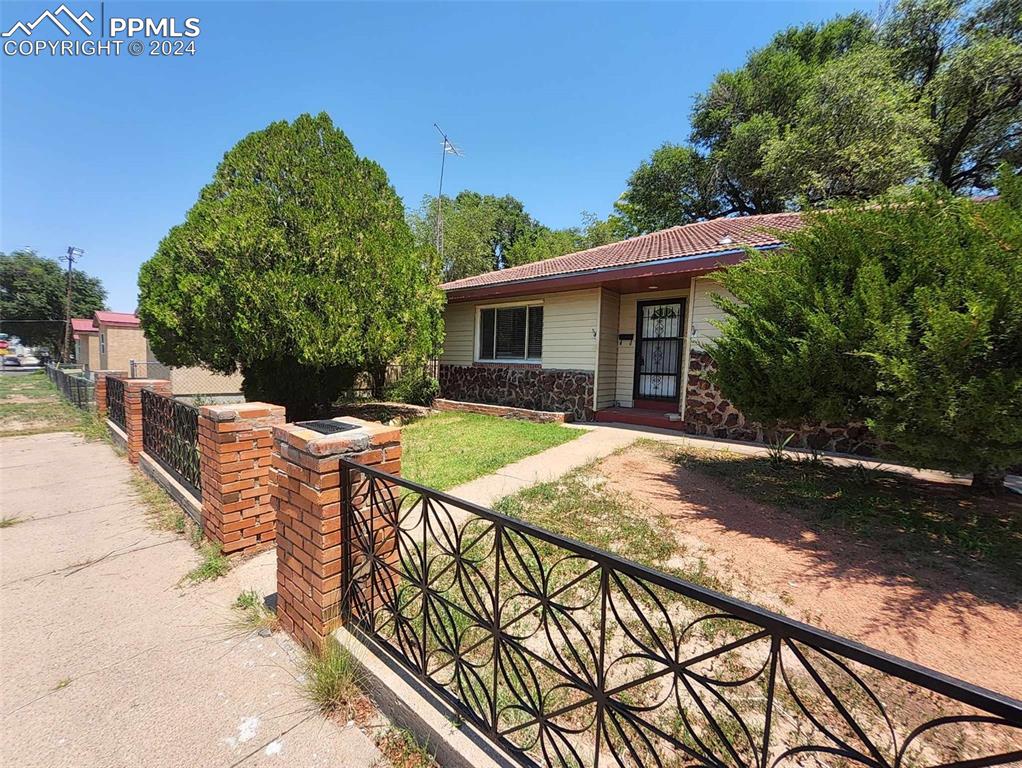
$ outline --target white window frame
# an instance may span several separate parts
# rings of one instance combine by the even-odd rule
[[[544,300],[532,300],[520,302],[478,305],[475,310],[474,333],[474,352],[473,356],[474,362],[482,364],[542,364],[542,351],[539,357],[509,358],[501,358],[485,359],[481,358],[481,319],[482,311],[488,309],[510,309],[520,307],[527,307],[544,306]],[[526,328],[525,332],[526,346],[526,354],[528,354],[528,312],[526,312]],[[544,309],[544,330],[547,319]],[[494,336],[496,333],[496,322],[494,322]],[[496,350],[496,344],[494,339],[494,353]]]

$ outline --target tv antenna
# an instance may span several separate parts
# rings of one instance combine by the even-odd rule
[[[444,242],[442,210],[442,194],[445,164],[447,154],[463,157],[463,152],[452,142],[444,131],[434,122],[435,128],[441,136],[443,140],[442,149],[442,159],[439,188],[437,202],[436,245],[437,252],[440,256],[442,263],[443,258]]]

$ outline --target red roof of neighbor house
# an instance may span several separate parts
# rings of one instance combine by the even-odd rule
[[[104,311],[96,311],[95,316],[96,324],[101,323],[107,325],[126,327],[140,327],[140,319],[133,313],[127,313]]]
[[[72,318],[71,322],[73,332],[78,333],[93,333],[97,332],[92,318]]]
[[[763,247],[781,245],[782,241],[772,231],[783,232],[799,229],[802,225],[801,214],[788,212],[729,218],[721,218],[678,226],[610,244],[545,260],[444,283],[441,288],[448,291],[537,279],[694,256],[733,251],[744,246]]]

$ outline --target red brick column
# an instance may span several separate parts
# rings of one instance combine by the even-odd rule
[[[143,449],[143,434],[141,393],[143,389],[152,389],[162,395],[172,396],[171,381],[154,379],[132,379],[124,378],[125,429],[128,459],[132,463],[138,463],[139,456]]]
[[[95,398],[97,415],[101,418],[105,418],[107,413],[106,392],[107,388],[106,381],[107,377],[116,376],[127,376],[127,373],[122,371],[105,370],[103,371],[95,371]]]
[[[290,423],[274,429],[272,501],[277,518],[277,616],[282,626],[306,647],[317,647],[339,623],[342,589],[343,526],[341,457],[394,474],[400,473],[400,429],[346,417],[334,421],[359,425],[357,429],[326,436]]]
[[[274,426],[285,424],[285,407],[259,402],[200,407],[198,422],[199,435],[203,530],[208,537],[219,544],[225,553],[249,552],[270,547],[275,539],[274,511],[270,503],[270,468]]]

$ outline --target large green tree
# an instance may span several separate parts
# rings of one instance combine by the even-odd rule
[[[857,13],[822,24],[791,28],[778,34],[769,45],[751,53],[743,67],[719,74],[706,92],[696,97],[689,145],[664,145],[633,172],[617,207],[632,234],[720,215],[763,213],[845,199],[861,199],[904,182],[933,178],[956,192],[989,189],[999,163],[1022,168],[1022,4],[1017,0],[902,0],[877,23]]]
[[[1003,169],[1000,201],[980,203],[953,195],[935,183],[869,206],[843,206],[832,212],[810,214],[806,229],[786,236],[790,247],[771,255],[756,255],[723,273],[723,284],[735,299],[717,298],[726,315],[721,335],[709,351],[717,366],[713,377],[726,396],[751,417],[769,425],[803,419],[830,421],[865,420],[898,457],[914,464],[974,473],[974,484],[982,488],[1001,483],[1006,468],[1022,462],[1022,301],[1022,179]]]
[[[499,197],[466,190],[451,198],[445,196],[440,207],[444,221],[442,274],[445,281],[455,280],[494,270],[517,266],[616,241],[625,235],[620,218],[614,215],[602,220],[590,212],[583,212],[581,226],[559,229],[552,229],[540,223],[525,210],[523,203],[510,195]],[[438,207],[436,197],[425,196],[418,210],[408,216],[418,246],[425,249],[435,248]]]
[[[0,320],[4,332],[20,337],[23,343],[29,346],[45,346],[56,352],[62,350],[65,328],[67,277],[66,268],[56,261],[39,256],[35,251],[22,249],[0,254]],[[107,294],[99,279],[75,268],[72,273],[72,293],[71,312],[74,317],[92,317],[95,311],[104,309]]]
[[[399,198],[379,164],[362,157],[326,114],[278,122],[245,137],[228,151],[182,223],[171,230],[139,272],[140,318],[157,356],[169,365],[201,365],[224,374],[240,367],[246,397],[285,405],[292,420],[312,415],[335,398],[359,370],[379,371],[386,363],[429,356],[439,347],[441,298],[436,286],[439,270],[431,251],[416,248]]]

